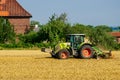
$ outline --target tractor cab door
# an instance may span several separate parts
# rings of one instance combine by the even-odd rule
[[[84,42],[84,38],[83,37],[79,35],[74,35],[76,36],[72,36],[74,37],[74,41],[72,45],[73,47],[73,49],[77,49],[79,45],[83,42]]]

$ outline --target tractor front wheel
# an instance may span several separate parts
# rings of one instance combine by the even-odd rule
[[[91,46],[89,45],[85,45],[81,47],[83,48],[80,49],[80,54],[79,54],[81,58],[86,59],[93,58],[93,50]]]
[[[57,57],[60,59],[65,59],[69,58],[70,54],[68,50],[64,49],[60,50],[57,54]]]

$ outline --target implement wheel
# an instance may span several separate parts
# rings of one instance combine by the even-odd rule
[[[80,49],[80,54],[79,54],[81,58],[86,59],[93,58],[93,50],[91,46],[89,45],[85,45],[81,47],[83,48]]]
[[[57,54],[57,57],[60,59],[65,59],[69,58],[70,54],[68,50],[64,49],[60,50]]]

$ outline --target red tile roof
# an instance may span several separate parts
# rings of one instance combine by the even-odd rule
[[[110,34],[113,36],[118,37],[120,37],[120,32],[111,32]]]
[[[32,15],[28,12],[15,0],[0,0],[0,16],[7,17],[32,17]]]

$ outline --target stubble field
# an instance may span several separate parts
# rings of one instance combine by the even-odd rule
[[[114,57],[113,59],[102,59],[98,60],[94,59],[79,59],[71,58],[64,60],[62,60],[51,58],[50,54],[40,52],[40,50],[0,50],[0,80],[120,80],[120,51],[113,51]]]

